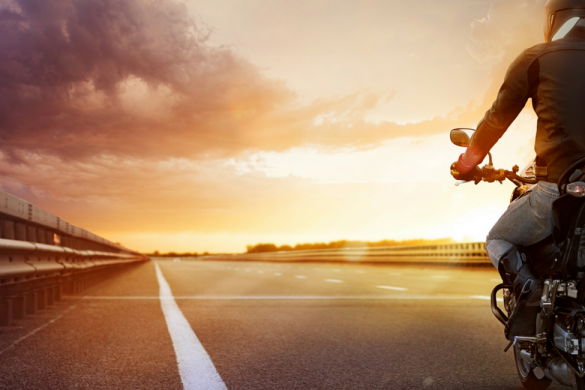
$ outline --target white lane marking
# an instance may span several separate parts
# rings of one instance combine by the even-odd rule
[[[402,274],[400,273],[394,273],[390,272],[392,273],[388,273],[388,275],[395,276],[402,276]]]
[[[366,272],[367,271],[359,270],[357,271],[356,272],[356,273],[361,274],[365,274]]]
[[[338,269],[333,269],[334,272],[342,272]]]
[[[407,291],[407,288],[397,287],[392,286],[378,285],[377,288],[384,289],[400,291]]]
[[[324,279],[324,281],[334,283],[343,283],[343,281],[342,280],[334,279]]]
[[[256,272],[260,274],[264,273],[264,271],[263,270],[259,270],[259,271]]]
[[[442,275],[435,275],[431,276],[432,278],[441,279],[446,279],[450,278],[450,276]]]
[[[307,277],[303,275],[296,275],[295,278],[304,279],[308,278]]]
[[[468,297],[475,299],[487,300],[491,300],[491,297],[489,296],[485,296],[473,295]],[[495,299],[499,302],[503,302],[503,298],[497,298]]]
[[[273,274],[276,276],[282,276],[282,273],[276,272]]]
[[[226,386],[222,380],[213,363],[178,306],[173,296],[169,285],[165,279],[160,269],[159,265],[155,262],[156,273],[158,282],[160,287],[160,300],[162,309],[173,344],[177,360],[180,376],[185,390],[194,390],[198,389],[211,390],[227,390]]]
[[[92,300],[163,300],[167,299],[180,300],[320,300],[341,300],[350,299],[361,300],[359,299],[368,300],[368,299],[375,300],[477,300],[478,298],[467,296],[399,296],[395,295],[391,296],[378,295],[366,296],[368,295],[353,296],[206,296],[202,295],[200,296],[178,296],[170,297],[148,296],[94,296],[85,298]]]
[[[0,351],[0,355],[1,355],[15,346],[26,339],[35,334],[44,328],[60,319],[67,313],[79,305],[86,297],[84,297],[78,302],[66,309],[61,314],[42,325],[20,338],[15,341],[7,347]]]
[[[250,272],[250,269],[245,269],[246,272]]]

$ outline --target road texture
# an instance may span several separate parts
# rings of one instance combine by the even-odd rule
[[[504,354],[503,328],[491,314],[487,297],[498,280],[496,270],[351,264],[214,262],[208,261],[158,261],[159,266],[180,310],[204,347],[226,387],[230,389],[520,389],[511,352]],[[0,328],[0,389],[183,389],[176,356],[162,308],[154,262],[149,262],[132,268],[89,291],[85,297],[69,298],[41,314],[19,322],[17,326]]]

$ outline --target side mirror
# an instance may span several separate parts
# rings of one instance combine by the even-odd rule
[[[452,143],[458,146],[464,147],[468,146],[473,135],[475,131],[474,129],[462,128],[457,128],[450,131],[450,139]]]

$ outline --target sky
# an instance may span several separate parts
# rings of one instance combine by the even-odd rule
[[[249,245],[264,242],[290,244],[348,239],[370,240],[450,237],[462,241],[481,241],[508,205],[512,183],[455,186],[448,167],[464,151],[448,142],[451,127],[475,127],[495,98],[509,64],[524,49],[543,41],[542,0],[384,0],[299,0],[294,2],[281,0],[0,0],[0,189],[23,198],[79,226],[138,251],[241,252]],[[536,116],[527,107],[492,151],[496,167],[524,166],[533,156]]]

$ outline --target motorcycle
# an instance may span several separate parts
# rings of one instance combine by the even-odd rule
[[[564,172],[558,182],[560,196],[553,204],[553,233],[544,240],[525,248],[544,286],[536,322],[536,334],[532,337],[514,337],[504,351],[513,348],[517,372],[524,387],[528,389],[546,389],[553,381],[566,386],[573,386],[580,390],[585,390],[585,284],[584,280],[585,274],[585,158],[581,158]],[[511,202],[529,193],[531,189],[539,180],[533,165],[519,174],[518,165],[509,170],[494,169],[491,153],[488,162],[476,173],[472,180],[460,181],[455,185],[471,182],[477,184],[482,181],[491,183],[509,180],[516,185],[511,198]],[[496,318],[504,325],[507,337],[508,319],[516,303],[512,285],[503,283],[496,286],[491,293],[491,309]],[[453,129],[450,134],[451,142],[458,146],[467,147],[473,134],[474,129]],[[503,304],[506,315],[498,305],[497,295],[501,291],[503,295]]]

